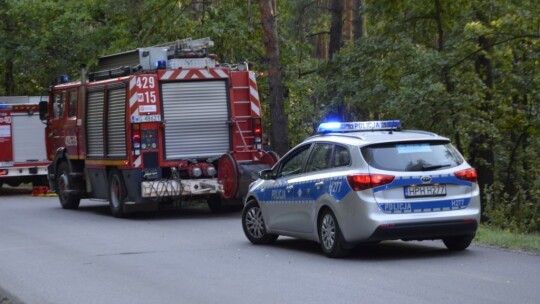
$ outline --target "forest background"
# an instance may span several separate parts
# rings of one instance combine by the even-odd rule
[[[219,62],[248,62],[257,73],[259,89],[264,110],[265,125],[275,149],[281,154],[310,135],[319,123],[326,120],[357,120],[400,119],[406,128],[428,130],[448,137],[477,170],[483,198],[483,221],[491,225],[516,232],[540,232],[540,114],[540,1],[532,0],[183,0],[0,0],[0,95],[45,95],[49,86],[63,73],[78,79],[80,63],[94,68],[99,56],[160,44],[178,39],[210,37],[215,43],[212,53],[218,54]],[[268,39],[274,33],[276,39]]]

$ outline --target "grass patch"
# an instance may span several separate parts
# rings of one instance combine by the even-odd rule
[[[481,225],[476,235],[474,242],[482,244],[505,248],[516,250],[522,250],[536,253],[540,253],[540,234],[537,233],[533,234],[527,234],[515,233],[508,231],[483,225]]]

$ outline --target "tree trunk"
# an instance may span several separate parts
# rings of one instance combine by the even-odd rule
[[[330,36],[329,55],[329,59],[332,60],[333,55],[338,52],[341,48],[342,44],[343,20],[344,6],[344,0],[333,0],[331,8],[331,21]]]
[[[438,38],[437,49],[440,53],[444,48],[444,33],[442,19],[442,7],[440,1],[441,0],[436,0],[434,1],[435,7],[435,13],[434,13],[436,25],[437,25],[437,34]]]
[[[364,15],[363,17],[364,11],[363,13],[364,7],[364,0],[354,0],[354,7],[352,8],[353,14],[353,27],[354,41],[356,42],[363,38],[365,36],[364,27]]]
[[[342,33],[344,41],[348,41],[352,39],[353,37],[353,12],[354,14],[353,6],[353,2],[357,0],[345,0],[345,16],[343,29],[343,33]]]
[[[317,59],[324,60],[328,60],[328,32],[323,31],[310,35],[310,40],[314,47],[311,55]],[[325,8],[319,10],[317,15],[312,18],[321,18],[321,14],[326,14],[327,12],[326,8],[330,6],[330,0],[315,0],[314,5],[319,8]]]
[[[0,0],[0,20],[2,20],[0,23],[0,31],[4,33],[4,37],[8,38],[0,42],[0,54],[3,54],[2,63],[4,71],[3,76],[3,85],[4,89],[3,91],[3,95],[10,96],[15,94],[14,67],[13,58],[12,53],[15,48],[14,41],[10,38],[14,36],[13,35],[17,36],[15,29],[16,27],[14,22],[12,22],[11,18],[8,14],[9,5],[6,1]],[[0,96],[2,91],[0,87]]]
[[[13,63],[11,59],[6,59],[4,62],[5,69],[4,82],[5,94],[6,96],[10,96],[14,95],[15,91],[14,74],[14,67]]]
[[[289,150],[288,127],[288,123],[284,108],[284,94],[279,56],[279,44],[277,30],[277,24],[275,16],[275,2],[272,0],[259,0],[259,4],[261,23],[263,30],[263,40],[266,50],[266,59],[268,67],[269,96],[270,102],[271,135],[270,133],[272,147],[278,154],[283,155]]]
[[[471,146],[471,162],[478,172],[478,181],[481,189],[493,184],[494,180],[494,155],[493,148],[494,146],[492,138],[482,130],[478,130],[472,137]],[[481,52],[476,59],[475,65],[477,74],[486,86],[486,91],[483,103],[479,106],[479,110],[485,113],[488,118],[487,123],[492,123],[491,119],[491,115],[493,104],[493,98],[492,91],[494,87],[494,78],[491,59]],[[486,38],[481,36],[478,40],[480,47],[487,52],[491,52],[490,41]]]

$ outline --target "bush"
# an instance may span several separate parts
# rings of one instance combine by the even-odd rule
[[[517,186],[514,196],[504,191],[504,186],[500,183],[496,183],[491,186],[484,189],[484,200],[483,221],[489,225],[498,228],[514,232],[525,233],[540,232],[540,215],[538,193],[535,189],[531,190],[527,190]]]

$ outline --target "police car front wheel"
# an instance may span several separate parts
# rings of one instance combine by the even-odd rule
[[[267,233],[264,221],[260,207],[255,200],[250,200],[244,208],[242,214],[242,224],[244,232],[247,238],[254,244],[269,244],[275,241],[279,236],[275,234],[271,234]]]

